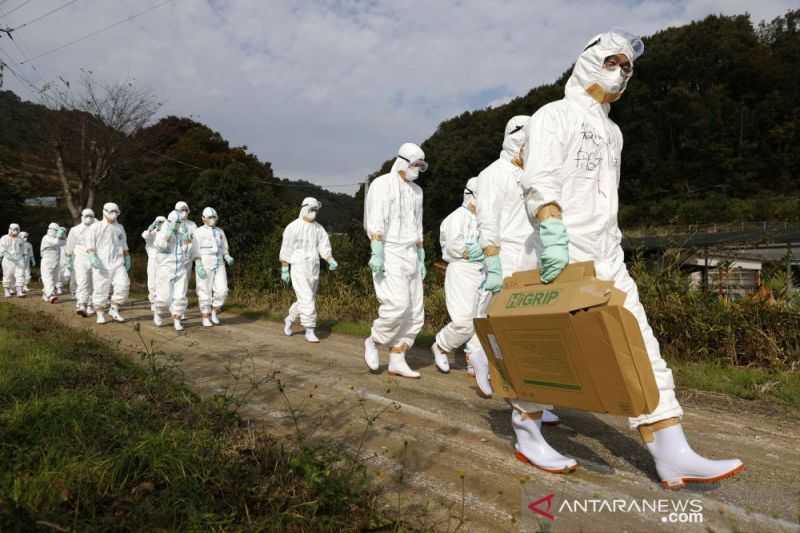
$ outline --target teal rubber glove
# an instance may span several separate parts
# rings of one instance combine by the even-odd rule
[[[199,279],[203,280],[207,279],[207,273],[201,261],[197,260],[196,262],[195,260],[195,270]]]
[[[124,264],[126,271],[130,272],[132,264],[131,256],[129,255],[125,255],[124,258]]]
[[[88,255],[91,266],[95,269],[101,269],[102,266],[99,259],[96,254],[97,253],[92,252],[88,254]]]
[[[74,269],[74,256],[72,255],[68,255],[67,258],[67,269],[71,271],[75,270]],[[34,262],[34,267],[35,265],[35,260]]]
[[[371,250],[372,254],[368,264],[374,275],[375,274],[382,274],[384,271],[384,245],[383,241],[375,240],[371,240]]]
[[[478,242],[472,243],[466,243],[466,247],[467,257],[470,262],[478,262],[483,261],[484,257],[484,253],[482,248]]]
[[[500,291],[503,285],[502,264],[499,254],[493,256],[486,256],[483,262],[486,267],[487,273],[482,288],[489,292],[496,293]]]
[[[228,254],[227,253],[224,257],[224,259],[226,263],[228,266],[232,266],[234,262],[234,258]]]
[[[419,272],[423,281],[426,277],[427,273],[425,262],[425,253],[424,248],[418,246],[417,251]]]
[[[333,257],[328,262],[328,267],[329,271],[336,271],[338,267],[338,264]]]
[[[288,266],[283,266],[281,269],[281,277],[282,281],[285,285],[290,287],[291,283],[290,270]]]
[[[569,263],[569,240],[566,228],[561,219],[550,218],[540,222],[540,236],[543,246],[543,251],[539,259],[540,271],[540,280],[546,284],[555,280],[562,271]]]

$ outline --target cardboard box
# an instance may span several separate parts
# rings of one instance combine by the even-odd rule
[[[553,283],[545,285],[540,282],[537,271],[519,272],[505,280],[503,289],[493,298],[488,311],[488,319],[475,319],[476,331],[489,359],[492,383],[496,393],[504,398],[534,401],[540,403],[632,417],[652,412],[658,404],[659,394],[638,324],[634,316],[623,307],[625,293],[613,287],[613,283],[596,279],[593,262],[570,264]]]

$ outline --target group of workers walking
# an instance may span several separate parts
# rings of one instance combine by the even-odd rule
[[[506,125],[499,158],[465,184],[462,205],[442,221],[440,229],[441,256],[448,264],[445,279],[446,303],[451,322],[438,332],[431,350],[434,365],[441,373],[449,373],[454,352],[464,345],[469,370],[483,395],[492,396],[488,359],[475,333],[473,319],[485,316],[492,297],[512,273],[539,268],[541,281],[551,283],[569,262],[594,261],[597,278],[610,281],[627,295],[624,305],[638,321],[660,395],[658,406],[649,414],[630,419],[630,427],[638,429],[665,487],[678,488],[689,482],[713,482],[735,475],[745,468],[739,459],[711,460],[697,454],[688,444],[680,422],[683,411],[675,395],[672,373],[663,358],[625,263],[617,220],[623,139],[620,129],[609,117],[610,104],[622,97],[644,45],[639,38],[617,31],[596,35],[578,57],[561,99],[541,107],[533,116],[514,116]],[[372,181],[365,199],[364,227],[372,249],[369,264],[379,308],[369,336],[364,341],[364,359],[370,372],[380,371],[380,347],[388,348],[388,373],[405,378],[420,379],[420,373],[409,366],[406,358],[424,324],[423,281],[427,273],[423,237],[423,191],[414,181],[428,168],[422,148],[408,142],[401,146],[390,171]],[[226,265],[233,263],[224,232],[216,226],[217,214],[211,207],[204,210],[202,228],[188,220],[189,206],[180,201],[166,219],[159,216],[143,234],[148,254],[148,286],[155,325],[162,325],[161,314],[169,313],[178,331],[186,309],[188,280],[194,263],[198,296],[204,327],[220,323],[217,315],[227,295]],[[111,320],[122,321],[118,308],[128,298],[130,259],[124,230],[116,220],[120,209],[114,204],[105,204],[101,221],[95,222],[91,210],[84,211],[82,223],[70,230],[65,247],[68,268],[75,278],[78,313],[87,315],[93,306],[101,323],[107,308]],[[297,295],[284,321],[284,334],[293,335],[293,324],[299,319],[308,342],[320,342],[315,333],[317,315],[315,301],[322,257],[331,271],[337,268],[327,232],[315,219],[322,203],[311,197],[302,201],[298,219],[286,226],[279,255],[282,279]],[[545,438],[541,424],[559,422],[550,405],[510,400],[517,458],[548,472],[563,473],[576,469],[577,462],[553,449]],[[18,226],[14,224],[0,242],[6,296],[25,293],[26,247]],[[63,231],[53,224],[42,242],[42,275],[46,299],[56,298],[59,233]]]

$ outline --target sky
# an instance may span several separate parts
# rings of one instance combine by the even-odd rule
[[[261,159],[271,162],[277,176],[311,181],[338,192],[354,192],[357,183],[395,153],[402,142],[424,142],[442,120],[469,110],[499,105],[541,84],[553,82],[572,63],[592,35],[617,27],[643,36],[713,14],[751,14],[753,21],[770,20],[796,6],[796,0],[637,0],[579,2],[567,0],[406,0],[402,2],[367,0],[101,0],[0,0],[0,28],[13,27],[16,44],[0,34],[0,58],[38,87],[60,79],[78,81],[82,68],[91,70],[98,79],[111,82],[130,80],[153,91],[164,102],[160,115],[190,116],[218,131],[234,145],[245,145]],[[38,100],[35,91],[6,71],[5,86],[27,100]],[[38,56],[163,3],[143,15],[47,55]]]

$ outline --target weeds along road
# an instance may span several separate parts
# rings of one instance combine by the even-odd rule
[[[481,399],[472,380],[458,364],[448,376],[438,373],[427,350],[416,350],[409,358],[410,366],[420,369],[424,377],[417,381],[396,379],[385,374],[385,356],[381,374],[369,374],[362,358],[362,339],[321,332],[322,344],[307,344],[301,335],[284,337],[281,324],[224,313],[224,326],[207,329],[200,327],[196,309],[191,309],[186,331],[179,335],[170,327],[154,328],[146,301],[124,309],[128,323],[97,326],[93,320],[74,316],[72,301],[50,306],[35,296],[11,302],[26,309],[43,311],[69,326],[92,329],[99,336],[134,354],[143,351],[134,323],[140,322],[142,336],[160,352],[180,355],[180,366],[187,381],[201,396],[248,388],[251,381],[278,371],[291,405],[303,414],[296,420],[305,439],[324,434],[346,440],[357,450],[363,440],[363,454],[391,495],[388,500],[410,512],[427,507],[432,517],[459,516],[463,503],[467,521],[459,531],[519,531],[521,524],[534,523],[534,531],[800,531],[800,417],[781,409],[699,393],[680,394],[687,413],[684,421],[691,443],[700,452],[715,457],[741,457],[749,470],[733,480],[691,491],[669,492],[660,488],[649,454],[624,419],[559,408],[562,425],[545,429],[548,439],[560,452],[576,457],[581,466],[573,475],[557,476],[524,466],[513,458],[509,410],[501,399]],[[600,499],[634,501],[668,499],[674,501],[701,500],[703,522],[690,525],[664,522],[665,514],[629,512],[580,512],[558,507],[565,501],[595,501]],[[266,383],[250,395],[241,414],[265,424],[274,433],[295,435],[295,420],[275,383]],[[533,522],[522,514],[523,504],[553,494],[554,521]],[[365,414],[381,414],[366,434]]]

